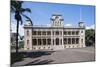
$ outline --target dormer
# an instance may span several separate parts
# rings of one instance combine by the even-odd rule
[[[84,22],[79,22],[78,25],[80,27],[85,27]]]
[[[63,22],[62,15],[54,14],[53,14],[51,18],[51,26],[54,27],[63,27]]]
[[[26,19],[27,22],[23,25],[26,26],[32,26],[33,25],[31,21],[27,20]]]

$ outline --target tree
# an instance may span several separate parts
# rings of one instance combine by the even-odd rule
[[[85,41],[86,39],[85,43],[86,41],[86,46],[94,46],[92,45],[96,46],[94,45],[95,43],[95,30],[91,29],[87,29],[89,30],[86,30],[85,35]]]
[[[26,12],[32,13],[30,12],[32,11],[28,8],[22,8],[23,1],[17,1],[11,0],[11,8],[10,6],[11,10],[12,11],[10,12],[15,14],[14,17],[17,22],[16,31],[16,53],[18,56],[18,37],[19,31],[18,33],[19,29],[19,23],[23,24],[23,20],[21,19],[24,17],[28,20],[32,23],[31,19],[23,13]],[[23,16],[23,17],[22,17],[22,16]]]

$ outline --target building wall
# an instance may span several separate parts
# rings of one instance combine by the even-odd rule
[[[77,28],[73,29],[75,28],[69,29],[65,28],[67,29],[61,29],[63,28],[60,29],[56,28],[52,29],[44,28],[45,29],[39,28],[40,29],[36,28],[32,27],[34,28],[25,29],[25,42],[24,40],[25,44],[25,48],[24,46],[25,50],[45,50],[43,49],[47,50],[45,49],[52,50],[58,50],[68,48],[78,48],[85,47],[85,29],[78,28],[77,30]],[[47,39],[50,38],[51,40],[51,45],[46,45],[48,44],[44,45],[42,41],[42,43],[40,46],[38,42],[38,45],[36,45],[32,44],[32,39],[45,39],[43,38]],[[64,38],[79,38],[79,44],[67,44],[69,43],[65,44],[64,43]],[[33,30],[34,31],[43,31],[41,32],[46,31],[50,31],[51,33],[51,35],[43,35],[41,34],[40,36],[37,32],[38,35],[32,35]],[[64,35],[64,31],[67,31],[67,34],[68,34],[68,31],[75,31],[79,31],[79,34],[77,35],[69,35]],[[54,40],[56,40],[56,38],[59,38],[59,45],[56,45],[56,41],[54,41],[54,44],[53,41]],[[60,34],[59,32],[60,35],[56,35],[56,31],[60,31]],[[27,35],[27,31],[29,31],[29,35]],[[29,40],[29,43],[27,43],[27,40]],[[62,31],[62,35],[61,33]]]
[[[80,47],[85,47],[85,30],[83,29],[81,30],[80,31]]]
[[[24,33],[25,39],[24,37],[24,42],[25,46],[24,44],[24,50],[32,50],[32,29],[24,29]]]
[[[68,48],[74,48],[85,47],[85,28],[83,22],[79,22],[78,27],[65,28],[63,24],[64,18],[63,20],[62,15],[53,14],[50,20],[51,24],[51,26],[49,27],[43,27],[39,26],[41,27],[37,27],[33,26],[32,28],[32,25],[29,21],[25,27],[24,25],[25,35],[25,42],[24,40],[25,44],[25,50],[40,50],[44,49],[57,50]],[[49,35],[47,35],[47,31],[49,31],[52,33]],[[64,30],[66,32],[67,30],[67,35],[64,34]],[[27,35],[27,31],[29,31],[29,35]],[[32,35],[34,34],[38,33],[37,34],[39,35]],[[78,31],[78,34],[76,34],[76,31]],[[40,36],[41,31],[42,33]],[[73,30],[74,34],[72,32]],[[50,45],[49,43],[50,41]],[[61,35],[58,35],[59,34]]]

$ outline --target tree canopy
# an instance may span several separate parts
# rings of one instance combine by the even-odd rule
[[[85,38],[86,46],[94,46],[92,45],[96,46],[94,45],[95,43],[95,30],[93,29],[90,29],[86,30],[85,34]]]

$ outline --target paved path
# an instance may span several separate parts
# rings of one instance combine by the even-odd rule
[[[89,47],[85,48],[73,49],[69,49],[61,50],[53,52],[49,55],[44,55],[40,57],[34,58],[25,58],[24,61],[18,62],[13,64],[12,66],[20,66],[23,65],[21,66],[26,65],[36,65],[47,64],[62,63],[68,63],[73,62],[71,63],[76,62],[90,61],[94,61],[95,59],[95,52],[93,47]]]

